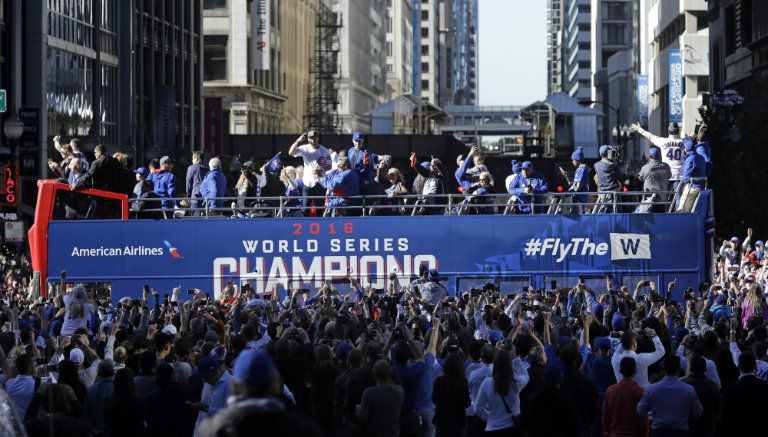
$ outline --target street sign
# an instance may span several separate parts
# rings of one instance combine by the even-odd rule
[[[5,89],[0,89],[0,113],[5,113],[7,109],[7,94]]]

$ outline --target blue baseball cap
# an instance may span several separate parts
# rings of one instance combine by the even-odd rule
[[[619,312],[615,312],[612,318],[611,325],[613,330],[616,331],[622,331],[625,327],[625,320],[623,316]]]
[[[420,164],[423,168],[428,169],[430,168],[430,162],[426,161]]]
[[[354,133],[353,134],[353,141],[359,141],[364,140],[364,134],[361,132],[356,132]]]
[[[736,236],[734,236],[729,240],[733,243],[738,244],[740,243],[740,239]]]
[[[240,383],[244,383],[257,388],[266,386],[278,372],[273,360],[266,352],[258,350],[247,349],[240,353],[234,363],[233,368],[232,376],[234,380]]]
[[[601,145],[599,149],[599,153],[600,155],[604,155],[607,154],[607,153],[610,148],[610,146],[606,145]]]
[[[660,148],[656,147],[652,147],[649,152],[649,157],[653,159],[658,160],[661,158],[661,152]]]
[[[512,160],[511,162],[512,166],[512,172],[514,173],[518,173],[522,170],[521,169],[522,164],[516,160]]]
[[[145,167],[141,167],[137,169],[133,171],[133,172],[142,176],[145,177],[149,175],[149,170]]]
[[[340,359],[345,360],[353,348],[352,345],[347,342],[342,342],[337,345],[335,351],[335,356]]]
[[[727,297],[723,294],[721,294],[717,296],[715,300],[715,304],[723,305],[724,304],[727,302]]]
[[[594,344],[596,348],[605,350],[606,349],[611,349],[611,342],[610,338],[603,336],[595,338]]]
[[[690,137],[686,136],[683,140],[684,147],[686,152],[690,152],[694,150],[695,146],[694,142]]]
[[[439,272],[435,269],[430,269],[427,274],[427,279],[431,282],[437,282],[439,279]]]
[[[524,163],[523,161],[521,168],[524,169],[532,169],[533,167],[533,165],[531,161],[525,161]]]
[[[219,368],[221,365],[217,359],[211,356],[206,356],[197,361],[197,369],[198,373],[202,374],[206,373],[211,372]]]
[[[755,243],[755,247],[762,247],[764,246],[764,242],[761,240],[757,240]]]
[[[572,154],[571,156],[571,160],[582,161],[584,157],[583,147],[579,146]]]

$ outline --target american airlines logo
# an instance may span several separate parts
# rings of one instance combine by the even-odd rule
[[[525,257],[550,256],[554,258],[556,262],[563,262],[568,256],[605,256],[610,250],[611,260],[638,259],[651,259],[650,238],[648,234],[628,234],[610,233],[610,243],[594,241],[583,237],[566,239],[560,238],[533,238],[527,241],[524,246]]]

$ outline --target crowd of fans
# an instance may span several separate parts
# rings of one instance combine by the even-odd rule
[[[347,150],[334,151],[321,145],[318,133],[311,131],[299,136],[286,152],[289,156],[302,162],[299,167],[283,167],[281,153],[259,166],[254,159],[242,163],[233,162],[235,170],[240,173],[235,186],[229,185],[220,157],[214,157],[206,161],[202,152],[193,152],[184,183],[176,181],[173,158],[168,156],[151,160],[146,167],[129,170],[126,154],[119,153],[109,156],[103,146],[96,146],[91,164],[76,138],[63,145],[57,136],[53,143],[63,159],[60,163],[49,161],[51,172],[74,189],[89,187],[125,193],[132,199],[131,208],[135,215],[152,218],[230,211],[233,217],[253,217],[280,213],[284,216],[318,216],[326,209],[337,215],[361,215],[361,207],[375,206],[369,214],[388,215],[411,214],[415,207],[417,214],[474,213],[486,214],[498,212],[502,206],[492,194],[503,194],[512,198],[509,213],[546,212],[548,205],[544,197],[550,190],[545,176],[535,170],[532,163],[512,161],[511,173],[504,181],[503,187],[495,186],[500,179],[490,173],[477,146],[472,146],[466,158],[459,156],[452,179],[439,157],[421,162],[413,153],[407,169],[396,168],[391,157],[368,149],[364,135],[357,131],[353,136],[353,146]],[[712,168],[705,126],[691,136],[680,137],[679,127],[673,123],[667,137],[656,137],[635,124],[632,128],[652,142],[647,163],[637,175],[646,193],[631,210],[639,212],[664,211],[672,199],[669,193],[677,192],[677,210],[690,211]],[[613,197],[625,187],[627,177],[622,170],[620,149],[603,145],[599,150],[600,159],[591,169],[586,163],[583,149],[579,146],[571,156],[572,168],[558,168],[567,183],[567,210],[582,213],[618,210]],[[462,193],[454,208],[448,208],[448,194]],[[83,214],[74,203],[67,217],[74,218]],[[261,199],[284,196],[283,202]],[[591,185],[597,187],[597,192],[590,196]],[[359,196],[366,196],[365,205]]]
[[[0,365],[3,385],[30,436],[320,436],[495,436],[735,436],[766,435],[760,414],[768,410],[768,364],[766,356],[768,310],[765,294],[768,266],[762,241],[753,241],[751,229],[743,241],[736,237],[723,243],[713,267],[713,281],[697,290],[676,290],[674,280],[664,285],[641,281],[634,288],[616,287],[609,275],[602,289],[589,289],[581,280],[571,288],[554,284],[548,289],[525,289],[513,295],[500,295],[492,283],[449,297],[435,270],[420,269],[419,276],[403,286],[392,276],[387,290],[372,289],[349,277],[352,292],[343,296],[329,283],[315,292],[275,288],[265,293],[229,283],[221,295],[213,298],[203,290],[155,290],[145,285],[141,298],[111,301],[108,287],[68,283],[65,273],[44,299],[33,296],[27,260],[21,255],[0,255],[4,282],[0,298]]]

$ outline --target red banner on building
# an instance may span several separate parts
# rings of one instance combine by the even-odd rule
[[[222,97],[204,97],[204,151],[209,155],[214,156],[223,153],[223,126]]]

